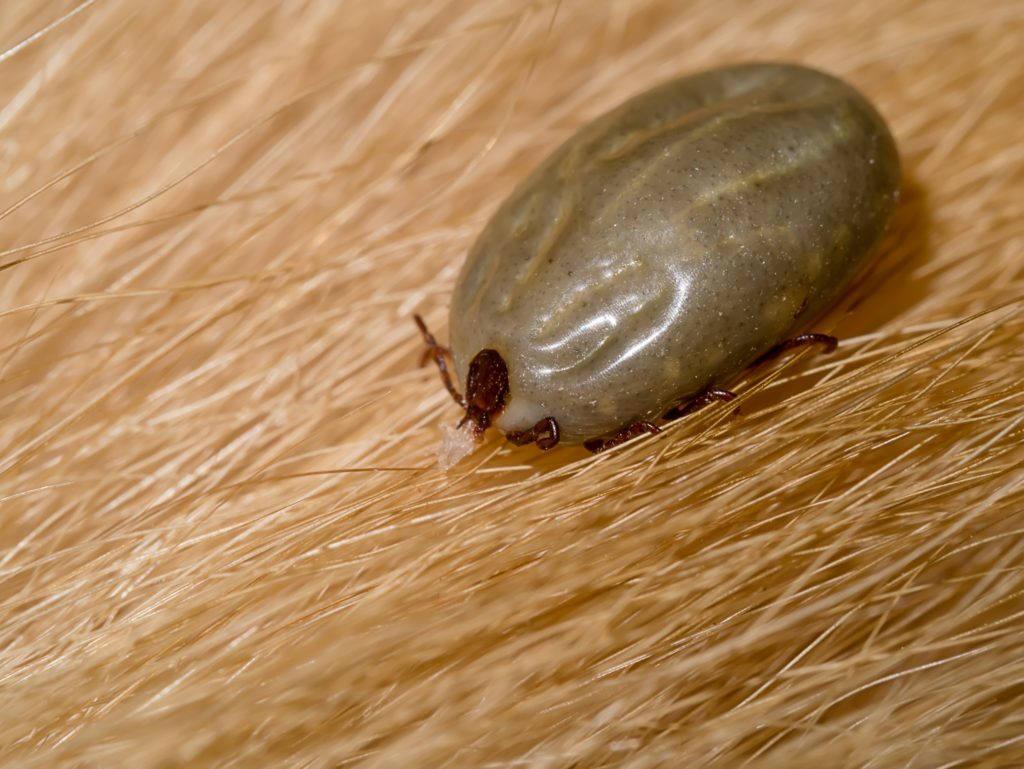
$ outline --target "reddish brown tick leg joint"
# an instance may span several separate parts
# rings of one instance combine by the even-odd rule
[[[421,316],[417,314],[413,316],[428,348],[424,352],[424,357],[421,361],[421,365],[427,358],[433,358],[438,368],[443,384],[456,403],[463,408],[467,407],[465,401],[454,385],[447,364],[447,355],[449,351],[437,343],[434,337],[429,331]]]
[[[668,410],[662,417],[667,421],[674,420],[694,412],[713,402],[727,402],[736,398],[736,394],[728,390],[716,388],[708,388],[695,397]]]
[[[839,341],[836,337],[820,333],[806,333],[786,340],[776,345],[758,359],[757,363],[765,362],[775,358],[788,350],[816,344],[821,346],[823,354],[833,353],[838,346]]]
[[[542,450],[548,450],[555,447],[559,441],[560,435],[557,421],[552,417],[545,417],[527,431],[510,432],[506,434],[506,438],[512,443],[519,446],[534,443]]]
[[[644,433],[655,434],[659,433],[660,429],[652,423],[647,421],[638,421],[624,427],[608,437],[591,439],[584,442],[584,447],[593,453],[600,453],[623,443]]]

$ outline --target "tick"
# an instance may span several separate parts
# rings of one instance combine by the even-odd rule
[[[438,344],[418,316],[417,321],[448,390],[465,413],[461,424],[478,436],[494,425],[514,444],[535,443],[544,450],[564,441],[600,451],[644,432],[658,432],[657,420],[682,416],[709,402],[734,397],[722,385],[756,360],[799,343],[818,343],[831,350],[837,340],[821,334],[792,335],[825,311],[876,251],[898,197],[900,166],[896,145],[882,117],[857,90],[835,77],[794,64],[748,64],[711,70],[665,83],[637,96],[584,126],[528,176],[499,208],[472,247],[456,285],[450,307],[451,351]]]

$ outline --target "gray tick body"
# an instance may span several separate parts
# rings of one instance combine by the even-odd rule
[[[828,307],[878,244],[896,202],[900,178],[898,152],[883,119],[855,89],[834,77],[795,65],[753,64],[718,69],[675,80],[641,94],[583,127],[520,184],[494,215],[471,250],[455,288],[450,314],[451,350],[458,382],[507,380],[484,399],[477,384],[467,383],[467,398],[478,402],[467,418],[481,430],[493,423],[519,442],[527,440],[580,442],[659,417],[669,408],[733,376]],[[472,364],[487,351],[487,373]]]

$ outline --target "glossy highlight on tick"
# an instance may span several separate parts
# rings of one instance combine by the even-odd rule
[[[901,169],[894,140],[880,115],[853,87],[825,73],[790,64],[748,64],[712,70],[665,83],[637,96],[581,128],[526,178],[497,210],[470,251],[455,288],[450,307],[451,350],[439,345],[418,316],[416,320],[447,389],[465,413],[462,423],[478,436],[494,425],[514,444],[534,443],[544,450],[561,443],[582,443],[592,451],[602,451],[641,434],[659,432],[659,420],[679,418],[707,404],[734,397],[722,384],[751,364],[800,344],[835,348],[832,336],[796,333],[826,310],[876,251],[897,200]]]

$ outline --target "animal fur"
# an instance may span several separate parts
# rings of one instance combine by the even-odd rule
[[[0,764],[21,769],[119,767],[476,768],[665,767],[1007,767],[1024,765],[1024,69],[1024,6],[1018,1],[538,0],[255,1],[11,0],[0,5],[0,420]],[[753,59],[802,61],[850,79],[890,121],[906,163],[903,200],[883,257],[820,328],[843,339],[831,357],[807,352],[752,371],[739,384],[741,414],[718,405],[606,455],[510,447],[495,436],[446,476],[433,463],[443,426],[459,417],[433,370],[417,366],[422,347],[410,314],[422,311],[443,340],[449,292],[468,246],[498,203],[535,163],[590,117],[661,80],[719,64]]]

